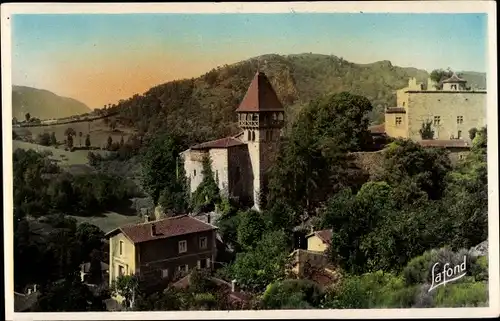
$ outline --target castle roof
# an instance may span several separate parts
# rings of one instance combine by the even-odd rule
[[[192,150],[217,149],[215,148],[223,149],[235,146],[243,145],[245,144],[241,141],[233,137],[226,137],[224,138],[223,138],[198,144],[191,147]]]
[[[466,83],[467,81],[463,79],[458,77],[456,74],[457,73],[453,73],[451,77],[442,81],[442,83]]]
[[[246,94],[236,112],[248,112],[271,111],[283,111],[284,109],[266,75],[262,72],[257,72],[252,81],[248,89]]]
[[[160,220],[137,224],[127,225],[114,230],[106,234],[107,237],[114,235],[118,232],[121,232],[135,244],[153,240],[161,239],[188,234],[208,231],[216,229],[216,227],[210,224],[201,221],[187,215],[181,215]],[[154,235],[152,234],[153,226],[155,231]]]

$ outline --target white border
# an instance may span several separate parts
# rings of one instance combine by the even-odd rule
[[[13,248],[11,203],[13,198],[12,183],[12,175],[3,175],[5,267],[5,292],[6,320],[57,320],[88,320],[92,319],[111,320],[140,320],[149,319],[153,320],[176,319],[268,318],[272,319],[355,318],[411,318],[434,317],[453,318],[476,317],[491,317],[499,315],[500,289],[499,261],[498,152],[497,91],[496,2],[489,1],[393,1],[389,3],[381,1],[361,1],[353,2],[235,3],[184,3],[162,4],[141,3],[105,4],[101,3],[73,4],[61,3],[55,4],[41,3],[1,4],[2,86],[3,151],[3,173],[12,173],[12,158],[8,156],[12,154],[11,105],[11,33],[9,17],[13,14],[24,13],[38,14],[51,13],[105,13],[109,14],[140,13],[271,13],[307,12],[382,13],[488,13],[488,70],[487,74],[488,106],[487,114],[488,136],[489,230],[489,282],[490,308],[407,309],[333,310],[232,311],[142,312],[123,312],[47,313],[13,313],[13,265],[12,254]]]

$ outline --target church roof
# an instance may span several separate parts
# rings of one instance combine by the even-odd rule
[[[205,142],[192,146],[191,149],[196,150],[209,149],[213,149],[217,148],[222,149],[231,147],[236,146],[243,145],[245,144],[241,141],[233,137],[227,137],[221,139]]]
[[[467,81],[463,79],[458,77],[455,72],[453,75],[449,78],[445,80],[442,81],[442,83],[466,83]]]
[[[284,109],[266,75],[262,72],[257,72],[252,81],[248,89],[246,94],[236,112],[248,112],[271,111],[283,111]]]

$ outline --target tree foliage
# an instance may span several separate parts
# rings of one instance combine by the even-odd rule
[[[207,155],[205,155],[202,161],[202,171],[201,175],[203,176],[202,182],[198,186],[191,198],[191,206],[197,211],[205,209],[212,209],[221,202],[221,198],[220,191],[213,172],[211,158]]]

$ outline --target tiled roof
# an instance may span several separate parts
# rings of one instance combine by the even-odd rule
[[[419,145],[426,147],[434,147],[453,148],[469,148],[472,146],[468,142],[463,140],[454,139],[452,140],[425,140],[419,141]]]
[[[161,220],[120,227],[118,230],[125,234],[132,242],[139,243],[158,239],[162,239],[176,236],[213,230],[217,228],[211,225],[186,215],[177,216],[168,218]],[[108,233],[108,236],[115,233],[117,229]],[[153,225],[156,231],[155,235],[152,235]]]
[[[210,280],[220,287],[224,287],[229,289],[229,295],[230,299],[237,301],[246,301],[251,299],[251,296],[249,294],[239,291],[231,292],[231,283],[225,281],[221,279],[213,277],[210,277]],[[187,288],[190,284],[190,275],[188,274],[176,282],[172,284],[172,286],[178,289],[183,289]]]
[[[385,133],[385,125],[384,123],[382,124],[376,125],[368,127],[368,130],[373,134],[381,134]]]
[[[258,72],[253,79],[247,91],[247,92],[240,105],[236,110],[238,112],[248,112],[271,111],[283,111],[284,109],[266,75],[262,72]]]
[[[235,146],[244,145],[244,143],[236,138],[230,137],[220,139],[206,142],[192,146],[191,149],[196,150],[209,149],[222,148],[222,149],[231,147]]]
[[[445,80],[442,81],[442,83],[466,83],[467,81],[463,79],[458,77],[455,72],[453,75],[449,78]]]
[[[315,231],[307,236],[308,237],[315,235],[323,241],[324,243],[329,244],[330,244],[332,236],[332,230],[330,229],[326,230]]]
[[[389,114],[394,113],[406,113],[406,109],[402,107],[390,107],[386,109],[385,113]]]

